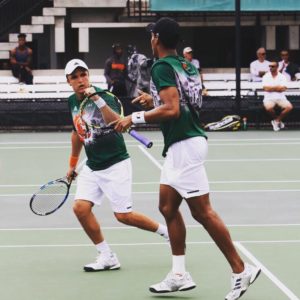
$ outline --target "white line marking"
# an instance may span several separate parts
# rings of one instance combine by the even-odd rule
[[[44,184],[30,184],[16,185],[9,184],[5,185],[0,185],[0,188],[7,188],[11,187],[15,188],[28,187],[39,187],[43,185]],[[135,185],[146,185],[159,184],[159,182],[135,182],[131,184]],[[76,186],[78,184],[74,183],[73,182],[72,186]]]
[[[29,146],[11,147],[0,147],[0,150],[12,150],[29,149],[61,149],[70,149],[71,147],[71,145],[67,146]],[[137,145],[138,144],[134,144],[130,145],[127,145],[127,147],[136,147]]]
[[[300,158],[249,158],[244,158],[240,159],[209,159],[204,162],[272,162],[277,161],[275,162],[286,161],[300,161]]]
[[[216,184],[228,184],[245,183],[251,183],[249,184],[256,183],[299,183],[300,181],[300,180],[296,179],[295,180],[291,179],[292,180],[233,180],[225,181],[227,180],[221,181],[209,181],[209,183]]]
[[[242,181],[244,180],[220,181],[209,181],[210,184],[227,184],[246,183],[250,183],[248,184],[257,183],[300,183],[300,180],[296,179],[297,180],[290,179],[292,180],[248,180]],[[7,184],[9,185],[0,185],[0,188],[7,188],[14,187],[12,188],[32,187],[39,187],[43,185],[41,184],[29,184],[17,185],[13,185]],[[146,185],[159,184],[159,182],[134,182],[133,185]],[[73,186],[76,186],[76,183],[73,183]]]
[[[244,139],[240,138],[232,139],[218,139],[210,138],[209,136],[208,141],[219,141],[217,142],[223,141],[227,142],[228,141],[236,141],[241,142],[248,141],[246,142],[253,141],[300,141],[300,138],[266,138],[256,138]]]
[[[262,190],[255,189],[257,190],[211,190],[210,193],[265,193],[272,193],[277,192],[275,193],[282,192],[300,192],[300,189],[284,189],[280,190],[278,189],[274,190],[272,189],[264,190],[260,189]],[[0,194],[0,197],[30,197],[34,194],[32,193],[23,193],[18,194]],[[156,191],[150,191],[136,192],[132,192],[132,194],[158,194],[159,191],[158,190]],[[68,194],[71,196],[72,196],[76,195],[73,193]]]
[[[272,273],[255,257],[239,242],[235,242],[235,246],[246,256],[257,266],[261,268],[262,272],[282,291],[290,300],[300,300],[297,296]]]
[[[60,247],[93,247],[94,245],[90,244],[48,244],[16,245],[0,245],[0,249],[11,248],[29,248]],[[273,281],[266,273],[265,269],[267,270],[261,263],[257,261],[255,257],[250,254],[253,257],[250,257],[242,251],[248,251],[239,243],[300,243],[300,241],[288,240],[283,240],[281,241],[244,241],[234,242],[237,247],[254,263],[258,266],[261,267],[263,272]],[[129,246],[158,246],[162,245],[165,246],[169,244],[166,242],[158,242],[140,243],[112,243],[109,245],[114,246],[126,247]],[[216,244],[212,241],[200,241],[202,242],[196,241],[190,241],[185,244],[192,245],[209,245]],[[242,247],[246,250],[242,250],[238,247]],[[300,299],[296,298],[290,298],[296,300],[300,300]]]
[[[69,231],[78,230],[82,231],[83,229],[80,227],[58,227],[56,228],[0,228],[0,232],[3,231]],[[239,228],[252,227],[259,228],[264,227],[262,228],[269,227],[296,227],[300,226],[300,223],[291,224],[287,223],[288,224],[277,223],[279,224],[226,224],[227,227],[234,228]],[[105,226],[101,227],[104,230],[137,230],[137,228],[132,226]],[[186,225],[187,228],[191,228],[202,229],[204,228],[200,225]]]
[[[300,145],[300,142],[294,142],[282,143],[278,142],[270,143],[266,142],[260,143],[212,143],[208,141],[208,145],[209,147],[232,146],[243,146],[241,147],[248,146],[263,146],[276,145],[281,146],[281,145],[285,146],[290,145]],[[161,147],[164,145],[162,144],[156,143],[152,146],[155,147]]]
[[[264,142],[260,143],[225,143],[227,144],[219,143],[208,143],[209,146],[258,146],[275,145],[300,145],[300,142],[290,142],[286,143],[276,142],[273,143]]]
[[[19,147],[0,147],[0,150],[12,150],[29,149],[69,149],[72,147],[70,146],[23,146]]]
[[[161,171],[162,169],[162,165],[148,152],[145,148],[140,145],[137,147],[153,162]]]
[[[239,142],[264,141],[262,142],[269,141],[276,141],[274,142],[283,141],[300,141],[300,138],[253,138],[245,139],[241,138],[223,139],[213,138],[209,137],[208,141],[215,142],[223,142],[221,141],[228,142]],[[71,143],[68,141],[35,141],[31,142],[25,141],[18,141],[20,142],[14,141],[10,141],[12,142],[0,142],[0,145],[24,145],[28,144],[29,145],[36,144],[40,145],[47,144],[45,145],[54,144],[64,144],[68,145]],[[151,141],[155,142],[159,142],[163,143],[163,139],[154,139]],[[138,143],[134,141],[135,140],[129,139],[125,141],[127,142]]]

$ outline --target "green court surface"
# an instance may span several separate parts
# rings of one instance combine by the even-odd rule
[[[63,176],[66,172],[70,150],[70,133],[1,133],[0,138],[0,235],[0,300],[49,300],[116,299],[120,300],[161,299],[197,299],[214,300],[223,299],[230,287],[230,268],[222,255],[203,228],[192,219],[184,202],[181,209],[187,225],[187,268],[197,285],[195,290],[159,295],[151,294],[148,290],[149,286],[162,280],[171,269],[170,246],[158,235],[122,225],[114,219],[108,201],[94,210],[103,228],[106,239],[117,254],[122,266],[120,270],[94,273],[84,273],[82,266],[93,261],[96,255],[95,249],[80,227],[72,211],[72,200],[76,184],[72,188],[71,196],[63,207],[53,215],[42,218],[31,213],[28,203],[31,195],[45,182]],[[239,132],[209,133],[209,153],[206,164],[211,190],[211,200],[214,207],[228,226],[237,249],[245,260],[262,267],[262,274],[241,299],[247,300],[300,300],[300,131],[248,131]],[[125,136],[133,165],[133,191],[134,209],[148,215],[163,223],[163,219],[158,210],[158,191],[160,171],[163,161],[161,154],[163,142],[160,132],[144,132],[155,144],[149,151],[129,136]]]

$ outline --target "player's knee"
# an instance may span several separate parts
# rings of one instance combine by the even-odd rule
[[[207,224],[209,224],[213,219],[215,216],[215,212],[211,209],[206,209],[202,210],[195,210],[191,211],[192,216],[193,218],[204,226]]]
[[[131,223],[131,214],[129,213],[114,213],[117,220],[122,223],[128,225],[132,224]]]
[[[173,211],[169,206],[165,205],[159,205],[159,210],[161,214],[166,218],[164,219],[169,219],[173,217],[176,213],[178,211]]]
[[[89,214],[90,212],[90,207],[88,206],[84,203],[81,202],[83,201],[75,201],[73,205],[73,211],[78,218],[82,218]]]
[[[287,112],[291,111],[293,109],[293,105],[291,104],[289,104],[286,108]]]

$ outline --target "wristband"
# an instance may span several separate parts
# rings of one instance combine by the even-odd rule
[[[69,165],[71,168],[75,168],[78,162],[79,158],[80,157],[73,156],[71,155],[69,159]]]
[[[106,102],[100,97],[98,100],[94,101],[95,105],[100,109],[106,105]]]
[[[138,112],[133,112],[132,115],[132,122],[133,124],[137,124],[146,123],[145,118],[145,111],[140,111]]]

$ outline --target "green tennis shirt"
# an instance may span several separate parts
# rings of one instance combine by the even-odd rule
[[[122,134],[112,130],[107,130],[103,131],[98,128],[86,128],[85,124],[80,120],[79,113],[80,101],[74,93],[68,99],[68,103],[73,123],[73,128],[77,133],[84,146],[87,158],[87,165],[93,170],[103,170],[129,157]],[[94,124],[103,124],[104,122],[102,115],[98,107],[92,102],[91,112],[89,110],[89,116]],[[119,108],[112,94],[107,92],[100,96],[104,99],[104,100],[112,109],[118,113],[120,113]],[[97,87],[93,87],[98,91],[104,91]]]
[[[180,114],[179,118],[164,121],[159,124],[164,137],[164,148],[162,154],[165,157],[169,147],[174,143],[190,138],[198,136],[206,137],[204,130],[199,127],[199,117],[195,112],[191,110],[187,100],[188,95],[193,95],[193,91],[196,90],[201,91],[201,87],[193,86],[188,83],[193,81],[195,85],[195,80],[189,80],[189,78],[199,76],[197,69],[191,64],[189,62],[178,56],[167,56],[156,61],[153,66],[151,72],[151,92],[154,102],[154,106],[157,107],[163,104],[159,96],[159,92],[166,87],[177,87],[180,99]],[[199,79],[198,83],[200,86],[201,82]],[[185,89],[191,89],[188,91]]]

